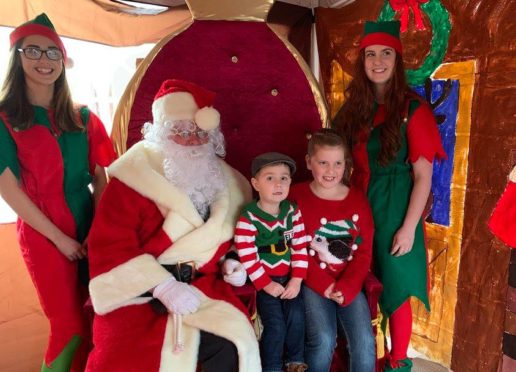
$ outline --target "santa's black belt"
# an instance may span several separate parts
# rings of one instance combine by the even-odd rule
[[[276,244],[271,244],[266,246],[262,246],[258,247],[258,253],[260,254],[271,253],[277,255],[282,255],[286,254],[289,248],[285,243],[284,241],[281,241]]]
[[[162,265],[165,269],[173,275],[177,281],[183,282],[189,284],[191,283],[191,281],[204,275],[204,274],[196,270],[195,263],[192,261],[188,261],[190,262],[179,263],[171,265],[166,264]]]
[[[173,275],[176,280],[185,283],[190,284],[192,280],[200,277],[204,275],[203,273],[196,270],[194,262],[190,261],[181,263],[169,265],[166,264],[162,265],[165,269]],[[158,314],[165,314],[169,312],[164,305],[157,298],[153,298],[149,303],[154,311]],[[151,292],[147,292],[143,294],[142,293],[141,297],[152,297]]]

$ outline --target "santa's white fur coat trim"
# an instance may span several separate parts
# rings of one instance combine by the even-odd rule
[[[247,317],[227,302],[209,299],[199,291],[202,300],[201,305],[196,313],[182,316],[182,339],[187,347],[181,353],[173,353],[174,348],[172,343],[173,325],[172,315],[168,318],[161,356],[160,371],[176,371],[195,372],[197,365],[197,352],[200,339],[199,329],[209,332],[229,340],[234,343],[238,351],[239,363],[239,372],[261,372],[261,366],[258,342]]]
[[[142,195],[154,201],[165,216],[164,229],[174,243],[173,248],[166,251],[159,257],[160,263],[175,263],[179,260],[183,261],[194,259],[199,266],[208,261],[220,244],[232,238],[236,222],[243,206],[251,200],[251,190],[248,181],[238,172],[221,160],[219,162],[226,179],[227,187],[224,191],[218,194],[215,201],[210,205],[210,217],[205,223],[188,196],[181,190],[170,183],[163,175],[163,158],[160,150],[144,140],[134,146],[108,169],[109,174],[118,179]]]
[[[109,174],[144,196],[154,201],[166,217],[162,227],[174,244],[159,256],[157,262],[151,255],[143,254],[121,264],[107,272],[93,278],[90,283],[90,290],[95,311],[100,314],[104,314],[119,307],[134,303],[135,297],[153,288],[171,275],[159,264],[174,264],[180,261],[195,261],[198,267],[209,261],[213,256],[221,243],[232,239],[236,222],[243,205],[251,199],[250,185],[244,177],[221,160],[220,164],[226,177],[227,188],[217,196],[215,201],[210,207],[210,217],[205,223],[187,195],[169,182],[163,175],[162,165],[163,159],[160,151],[149,143],[142,141],[133,147],[108,168]],[[126,278],[137,277],[138,285]],[[135,300],[141,303],[141,298]]]
[[[169,278],[171,274],[159,264],[153,256],[149,254],[143,254],[115,267],[106,273],[96,276],[90,281],[89,288],[90,295],[93,307],[97,314],[103,315],[121,307],[129,305],[148,302],[151,298],[139,297],[139,296]]]
[[[144,196],[154,201],[162,212],[165,218],[163,228],[174,244],[156,259],[148,254],[138,256],[92,279],[90,286],[92,301],[96,312],[102,315],[123,306],[140,304],[149,300],[138,297],[171,276],[161,265],[193,260],[200,266],[211,259],[221,243],[232,238],[236,221],[243,205],[251,199],[250,185],[244,177],[221,160],[220,164],[226,177],[227,189],[219,194],[210,207],[210,217],[205,223],[186,194],[168,182],[162,171],[163,158],[159,150],[149,143],[142,141],[134,146],[108,169],[109,174]],[[168,320],[162,352],[161,370],[195,371],[200,328],[230,340],[236,345],[239,355],[239,371],[261,371],[258,346],[252,327],[243,313],[227,302],[213,300],[202,294],[202,304],[198,312],[183,317],[183,330],[185,343],[190,346],[180,354],[172,354],[171,336],[172,318]]]

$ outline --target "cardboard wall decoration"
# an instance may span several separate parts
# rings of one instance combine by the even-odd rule
[[[316,20],[321,60],[321,74],[332,114],[336,113],[343,100],[342,92],[350,77],[364,21],[368,20],[405,18],[407,29],[402,35],[405,63],[411,70],[409,80],[420,87],[415,89],[435,103],[447,89],[449,96],[435,107],[434,113],[445,116],[440,128],[449,158],[434,175],[433,191],[437,196],[428,229],[431,281],[431,304],[434,310],[429,316],[415,306],[417,319],[412,340],[413,346],[456,371],[496,371],[501,364],[509,255],[508,248],[494,238],[487,229],[487,220],[506,182],[506,176],[516,161],[515,99],[516,87],[516,52],[513,40],[516,36],[516,27],[512,19],[516,13],[516,4],[512,1],[493,1],[471,0],[467,1],[435,0],[406,3],[407,7],[394,11],[395,5],[401,1],[377,1],[353,3],[342,10],[317,9]],[[436,40],[446,32],[445,15],[451,26],[447,39]],[[431,81],[425,79],[430,73]]]
[[[0,263],[0,371],[5,372],[34,371],[39,370],[48,339],[49,327],[47,320],[41,309],[36,292],[23,261],[20,249],[16,239],[16,224],[0,224],[0,246],[2,257]]]

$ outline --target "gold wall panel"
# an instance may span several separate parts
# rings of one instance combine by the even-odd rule
[[[464,207],[467,179],[467,171],[470,136],[472,100],[475,80],[475,61],[467,61],[442,64],[434,74],[433,79],[448,79],[459,80],[459,96],[453,170],[451,190],[450,223],[449,227],[426,223],[430,278],[431,287],[430,292],[431,313],[427,313],[423,306],[413,301],[412,305],[414,312],[414,330],[412,338],[412,347],[418,351],[423,353],[432,359],[450,367],[451,361],[455,320],[455,308],[457,301],[457,285],[462,239],[462,234],[464,218]]]

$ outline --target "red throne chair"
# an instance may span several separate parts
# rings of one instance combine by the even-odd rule
[[[328,124],[327,109],[317,83],[303,59],[290,43],[275,33],[265,22],[272,0],[266,5],[249,10],[244,8],[246,2],[231,1],[226,7],[220,6],[221,1],[213,2],[190,0],[188,2],[194,20],[187,26],[160,41],[139,66],[121,99],[115,115],[113,137],[117,151],[120,155],[142,138],[141,129],[144,123],[152,121],[151,108],[154,96],[163,80],[173,78],[191,81],[217,93],[214,107],[221,113],[221,128],[225,136],[227,151],[226,161],[250,179],[250,165],[253,158],[262,152],[279,151],[290,155],[299,165],[294,181],[308,180],[309,174],[303,165],[307,144],[307,135]],[[376,318],[376,304],[379,296],[378,281],[365,288],[369,293],[371,312]],[[249,285],[237,290],[239,295],[250,307],[254,307],[254,288]],[[217,14],[223,7],[224,15]]]

